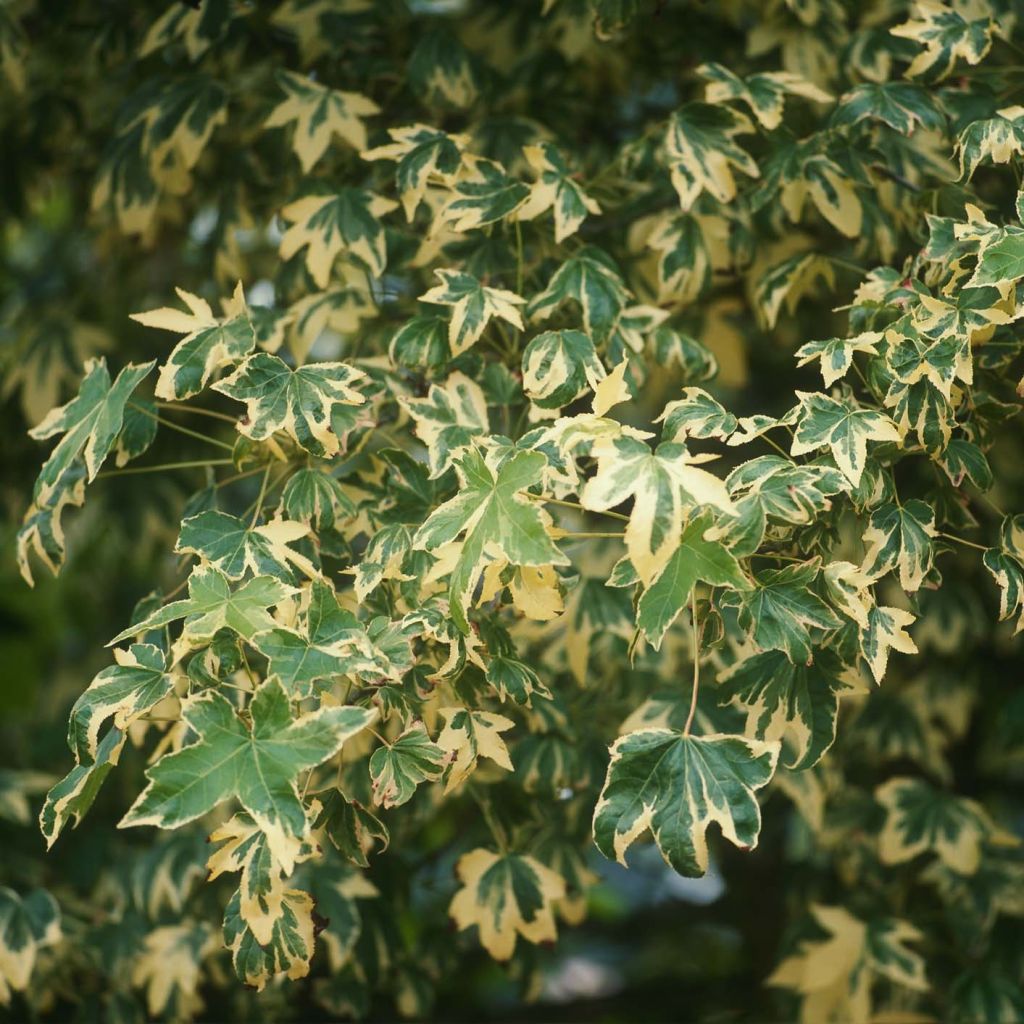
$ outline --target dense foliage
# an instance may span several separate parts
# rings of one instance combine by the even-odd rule
[[[1024,436],[1019,423],[1024,269],[1024,30],[1012,0],[544,0],[285,0],[281,3],[8,3],[0,6],[3,375],[11,541],[4,590],[8,768],[1,772],[0,999],[16,1017],[95,1020],[528,1015],[529,999],[578,1001],[567,1015],[733,1019],[1018,1021],[1024,1014],[1023,693],[1018,684],[1024,603]],[[670,903],[636,899],[627,859]],[[65,751],[53,723],[70,707]]]

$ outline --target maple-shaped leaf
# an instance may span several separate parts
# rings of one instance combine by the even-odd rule
[[[692,588],[698,582],[741,590],[749,589],[752,585],[734,555],[718,540],[705,540],[714,523],[707,514],[694,517],[684,527],[679,540],[679,545],[661,571],[644,591],[638,604],[636,622],[655,650],[659,649],[664,634],[689,601]]]
[[[435,107],[464,109],[472,105],[478,95],[479,83],[478,63],[475,58],[461,43],[458,36],[444,28],[436,27],[420,34],[408,62],[409,85],[419,101]]]
[[[712,269],[710,249],[719,236],[717,230],[724,221],[697,216],[693,213],[680,214],[676,211],[658,216],[654,221],[654,226],[645,240],[646,247],[658,253],[658,302],[673,301],[685,306],[695,300],[710,283]]]
[[[53,574],[57,575],[65,559],[66,549],[62,515],[67,506],[80,507],[85,501],[86,470],[82,460],[76,460],[48,487],[46,497],[35,500],[26,511],[16,537],[16,556],[21,576],[30,586],[34,586],[30,555],[34,553]]]
[[[363,868],[369,867],[368,854],[378,847],[378,852],[385,852],[390,842],[390,833],[382,821],[359,803],[348,799],[338,789],[321,796],[323,806],[322,811],[313,825],[314,829],[322,829],[340,854],[349,862]]]
[[[920,86],[904,82],[893,81],[889,82],[863,82],[841,96],[831,119],[831,124],[837,126],[855,125],[865,120],[880,121],[903,135],[911,135],[917,127],[929,129],[942,129],[945,125],[945,117],[930,94]]]
[[[502,165],[494,161],[468,155],[463,158],[464,170],[450,185],[452,196],[438,214],[438,223],[450,226],[453,231],[462,232],[487,226],[512,215],[525,203],[530,193],[529,187],[508,174]]]
[[[853,355],[857,352],[875,354],[878,343],[883,339],[883,332],[866,331],[849,338],[834,338],[806,343],[795,353],[799,366],[804,366],[818,359],[825,387],[830,387],[838,380],[845,376],[853,362]]]
[[[477,449],[470,449],[455,463],[460,479],[460,493],[433,512],[414,537],[414,547],[434,551],[466,532],[455,565],[450,574],[449,595],[452,617],[462,631],[468,633],[467,611],[471,597],[488,562],[501,558],[515,566],[566,565],[569,561],[548,535],[549,517],[537,503],[529,500],[522,492],[540,480],[546,461],[542,453],[518,451],[502,462],[486,459]]]
[[[340,525],[345,520],[356,515],[356,504],[343,485],[336,477],[321,469],[311,467],[298,470],[289,477],[282,493],[281,503],[287,518],[321,530]]]
[[[522,361],[524,390],[528,398],[540,408],[553,409],[568,404],[581,395],[585,388],[595,389],[606,376],[606,371],[597,355],[593,341],[586,333],[576,330],[545,331],[530,340],[523,353]]]
[[[1006,516],[1000,528],[1000,546],[987,549],[982,556],[983,564],[996,581],[1000,592],[1000,621],[1009,619],[1020,610],[1020,616],[1013,632],[1017,633],[1024,629],[1024,515]]]
[[[426,398],[405,398],[400,401],[415,422],[417,436],[427,447],[431,478],[440,477],[473,442],[474,438],[487,434],[489,429],[487,401],[479,384],[461,372],[454,372],[441,384],[431,385]]]
[[[468,140],[464,135],[450,135],[433,127],[418,125],[387,129],[393,142],[362,152],[363,159],[373,161],[382,159],[396,161],[396,185],[407,219],[411,221],[425,193],[429,179],[433,176],[446,184],[451,183],[463,164],[462,151]]]
[[[55,945],[63,939],[60,907],[52,895],[44,889],[38,888],[22,896],[4,885],[0,890],[0,1003],[9,1007],[12,991],[23,992],[28,988],[36,963],[39,950]]]
[[[958,59],[963,59],[970,65],[977,65],[989,51],[996,24],[988,14],[976,10],[973,18],[968,8],[962,12],[951,5],[930,0],[919,0],[914,5],[914,16],[890,30],[893,35],[914,41],[924,48],[913,60],[905,73],[908,78],[925,76],[934,80],[942,79],[951,73]]]
[[[565,896],[565,883],[561,876],[529,855],[510,853],[498,854],[481,847],[463,855],[456,864],[456,873],[462,885],[450,904],[449,913],[460,931],[477,925],[480,943],[495,960],[509,960],[514,952],[518,936],[531,943],[552,942],[558,937],[554,915],[554,904]]]
[[[222,628],[229,628],[248,641],[259,631],[272,628],[275,622],[268,610],[297,593],[296,589],[270,576],[257,576],[242,583],[233,590],[227,577],[211,565],[199,565],[193,569],[188,581],[188,597],[162,606],[131,625],[109,641],[108,646],[120,643],[129,638],[136,637],[180,619],[185,619],[182,636],[178,643],[187,648],[193,648],[210,639]]]
[[[404,731],[395,741],[378,747],[370,757],[369,768],[374,803],[385,808],[400,806],[411,798],[420,782],[438,780],[443,773],[445,765],[445,751],[430,739],[422,722],[417,722]]]
[[[572,301],[580,307],[583,328],[596,344],[605,343],[629,301],[630,295],[620,274],[612,261],[602,250],[589,246],[582,249],[563,262],[553,274],[546,288],[530,300],[527,309],[528,318],[533,321],[545,321],[565,302]]]
[[[685,441],[687,437],[725,439],[737,429],[737,419],[704,389],[697,387],[683,388],[683,397],[668,403],[655,422],[663,422],[662,437],[664,441]]]
[[[810,909],[815,922],[826,937],[802,942],[795,953],[783,960],[767,980],[767,984],[794,990],[802,999],[801,1021],[810,1024],[824,1019],[863,1020],[871,1015],[871,986],[877,975],[918,992],[928,990],[924,959],[905,944],[922,940],[922,933],[905,921],[887,916],[864,921],[843,908],[812,904]]]
[[[87,481],[92,482],[110,452],[121,430],[126,406],[137,386],[153,369],[155,361],[144,364],[129,364],[122,369],[112,385],[104,357],[87,361],[77,396],[65,405],[53,409],[29,433],[35,440],[44,440],[58,434],[63,435],[40,471],[33,489],[33,500],[36,506],[48,504],[62,480],[71,481],[66,475],[80,456],[84,465]],[[66,483],[61,489],[67,491]]]
[[[444,721],[444,726],[437,740],[437,745],[450,756],[445,787],[446,793],[460,785],[475,771],[479,757],[486,757],[507,771],[512,771],[513,767],[505,742],[500,734],[514,727],[514,722],[502,715],[460,707],[446,707],[438,710]]]
[[[849,488],[848,481],[836,468],[818,465],[798,465],[791,460],[780,456],[768,455],[743,463],[730,474],[726,481],[730,493],[737,502],[747,495],[755,497],[768,519],[780,524],[795,525],[808,525],[831,507],[831,497]]]
[[[886,671],[890,649],[904,653],[913,654],[918,652],[918,648],[904,628],[915,622],[915,616],[904,610],[898,608],[876,605],[869,608],[867,625],[861,627],[859,637],[860,650],[871,670],[876,682],[881,683]]]
[[[516,307],[525,303],[525,299],[508,290],[488,287],[482,284],[471,274],[455,270],[437,269],[435,274],[442,282],[419,297],[419,301],[452,307],[448,336],[452,357],[460,355],[478,340],[492,316],[501,318],[520,330],[524,327],[520,313]]]
[[[509,698],[516,703],[528,707],[532,706],[532,698],[536,695],[546,699],[551,699],[551,693],[541,680],[534,668],[519,659],[505,655],[497,655],[490,659],[487,665],[486,676],[487,682],[494,688],[502,702]]]
[[[375,277],[382,275],[386,265],[385,230],[379,218],[397,206],[394,202],[364,189],[346,187],[333,194],[304,196],[281,209],[281,217],[291,225],[282,235],[279,249],[282,259],[288,260],[301,250],[306,249],[305,266],[319,289],[327,288],[335,259],[343,250],[355,258]]]
[[[814,293],[816,286],[823,285],[831,292],[835,290],[835,277],[832,265],[826,257],[817,252],[795,254],[768,268],[757,281],[754,292],[754,305],[768,330],[774,327],[783,308],[792,316],[801,300]],[[826,192],[823,186],[811,194],[815,197],[833,196],[838,199],[841,193]],[[837,215],[842,208],[826,206],[826,209],[834,209]],[[837,217],[843,224],[846,218]]]
[[[781,124],[786,94],[800,96],[819,103],[831,102],[833,97],[815,84],[799,75],[787,71],[760,73],[741,78],[720,64],[709,62],[699,66],[696,72],[709,82],[705,88],[705,100],[712,105],[728,100],[743,100],[758,120],[767,130],[773,130]]]
[[[345,741],[366,727],[376,716],[376,710],[357,707],[327,707],[295,717],[283,684],[272,677],[260,686],[249,705],[251,725],[242,720],[234,706],[217,692],[207,691],[182,702],[182,717],[198,741],[164,756],[146,770],[147,785],[118,826],[154,825],[161,828],[176,828],[199,817],[230,799],[236,799],[266,834],[269,847],[289,873],[295,858],[294,840],[306,837],[309,825],[297,785],[299,774],[338,753]]]
[[[317,681],[352,673],[372,674],[377,678],[388,675],[386,665],[377,657],[365,628],[355,615],[341,607],[331,585],[321,579],[313,582],[302,630],[277,626],[252,637],[252,645],[269,660],[269,673],[277,676],[291,697],[299,699],[311,696]]]
[[[625,864],[628,847],[649,828],[663,857],[679,874],[695,878],[705,873],[708,862],[706,830],[712,821],[717,822],[724,836],[735,845],[749,849],[757,845],[761,821],[760,810],[754,792],[768,783],[774,773],[780,743],[719,734],[695,738],[673,729],[642,729],[622,735],[613,743],[606,779],[594,813],[593,830],[596,846],[606,856]]]
[[[966,283],[968,288],[985,286],[1004,287],[1015,282],[1024,276],[1024,228],[1016,225],[1007,225],[995,231],[984,240],[978,254],[978,262],[974,274]]]
[[[372,100],[361,94],[331,89],[307,77],[278,69],[275,75],[278,84],[288,97],[273,110],[264,122],[265,127],[282,127],[294,122],[295,126],[292,147],[299,159],[304,173],[308,173],[325,152],[333,136],[338,135],[358,150],[365,150],[367,138],[362,118],[379,113],[381,109]]]
[[[883,413],[858,407],[851,398],[833,398],[820,393],[796,392],[801,404],[791,449],[793,456],[825,448],[830,450],[837,466],[854,486],[858,485],[865,466],[868,440],[901,444],[901,435],[895,424]]]
[[[962,484],[965,478],[982,491],[987,491],[992,487],[993,481],[992,469],[986,456],[979,446],[962,438],[953,438],[936,460],[946,474],[953,486],[959,488]]]
[[[783,652],[775,650],[754,654],[733,666],[719,678],[718,696],[720,705],[732,705],[746,714],[746,733],[768,741],[781,740],[783,745],[783,765],[794,770],[803,770],[814,766],[834,743],[839,698],[853,687],[847,669],[832,651],[821,649],[815,651],[811,664],[793,664]]]
[[[208,924],[186,918],[179,923],[161,925],[148,932],[140,942],[133,960],[130,977],[132,985],[145,990],[148,1015],[155,1019],[165,1015],[176,1007],[194,1005],[200,983],[203,962],[216,951],[217,943],[212,929]]]
[[[863,573],[875,580],[897,567],[900,583],[904,591],[911,592],[918,590],[935,560],[931,541],[937,535],[934,509],[923,501],[912,499],[900,505],[887,504],[872,512],[869,526],[862,537],[868,549],[864,557]]]
[[[751,156],[735,142],[735,136],[754,131],[753,126],[747,117],[730,108],[699,102],[692,102],[677,110],[669,120],[664,142],[666,162],[683,211],[689,210],[704,190],[723,204],[735,199],[736,189],[733,166],[754,179],[759,176],[758,166]]]
[[[293,578],[293,566],[310,578],[317,578],[320,574],[308,559],[287,545],[309,534],[310,530],[307,525],[279,519],[263,525],[248,525],[234,516],[215,510],[208,510],[183,520],[175,552],[197,554],[231,580],[238,580],[249,571],[254,575],[271,575],[288,581]]]
[[[312,895],[302,890],[292,888],[285,890],[281,898],[280,912],[272,924],[269,941],[261,944],[241,914],[241,895],[237,890],[226,907],[223,932],[225,945],[231,950],[233,966],[239,979],[259,992],[277,975],[283,975],[294,981],[308,975],[315,946],[316,928],[313,915],[315,906]]]
[[[175,678],[166,667],[164,652],[152,644],[133,644],[129,649],[115,651],[116,664],[100,671],[72,707],[69,718],[68,743],[80,764],[96,760],[100,728],[110,718],[116,730],[125,731],[131,723],[174,691]]]
[[[161,368],[155,390],[156,397],[170,401],[180,401],[193,396],[205,387],[216,370],[225,365],[240,362],[256,345],[256,336],[240,282],[232,298],[225,306],[225,317],[215,317],[207,301],[179,288],[174,289],[188,308],[188,313],[166,307],[130,315],[132,319],[146,326],[184,335]]]
[[[634,501],[625,535],[627,551],[641,581],[647,586],[679,545],[685,506],[708,504],[734,514],[735,507],[721,479],[693,464],[695,460],[681,443],[663,443],[654,451],[643,441],[628,435],[595,444],[598,466],[596,475],[588,481],[581,493],[580,501],[585,508],[596,511],[611,510],[633,496]]]
[[[211,881],[227,872],[240,872],[238,892],[239,914],[258,942],[265,945],[271,943],[274,924],[282,916],[287,890],[285,865],[275,855],[268,842],[267,835],[253,818],[245,812],[238,812],[211,833],[208,842],[215,848],[207,860],[207,880]],[[290,859],[293,864],[309,859],[316,849],[311,842],[295,839],[290,848]]]
[[[577,180],[558,149],[549,142],[524,147],[523,152],[531,169],[536,176],[536,181],[530,186],[527,200],[517,211],[517,220],[530,220],[551,209],[554,217],[556,243],[560,243],[577,231],[588,214],[598,215],[602,212],[599,204],[589,196]]]
[[[331,457],[340,451],[340,440],[332,425],[332,416],[336,405],[360,405],[366,401],[353,386],[365,378],[363,372],[345,363],[314,363],[292,369],[278,357],[265,352],[259,352],[248,357],[232,374],[213,385],[213,389],[246,405],[246,415],[238,424],[239,432],[255,440],[263,440],[283,430],[308,452],[319,457]]]
[[[983,843],[995,840],[1014,845],[1020,842],[998,828],[989,815],[976,801],[941,790],[920,779],[898,777],[889,780],[875,791],[875,798],[886,810],[886,819],[879,836],[879,857],[884,864],[903,863],[926,851],[934,852],[946,867],[962,875],[972,875],[978,870],[981,860]]]
[[[741,627],[750,630],[754,644],[761,649],[782,651],[793,664],[808,664],[812,657],[812,644],[822,633],[839,628],[843,624],[830,608],[811,588],[820,571],[820,562],[816,559],[809,562],[789,565],[777,570],[766,570],[756,575],[756,588],[739,593]]]

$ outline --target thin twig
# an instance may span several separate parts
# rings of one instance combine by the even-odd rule
[[[151,412],[142,406],[129,402],[128,405],[132,408],[153,419],[160,424],[172,430],[226,450],[233,452],[233,446],[215,439],[196,431],[181,426]]]
[[[696,604],[696,589],[694,585],[690,592],[690,599],[692,623],[693,661],[693,677],[691,701],[688,716],[684,727],[683,734],[687,738],[690,734],[697,708],[699,685],[699,639]]]
[[[104,471],[97,474],[97,478],[125,475],[140,474],[188,468],[194,468],[221,465],[233,465],[233,459],[216,459],[214,460],[197,460],[163,464],[141,467],[133,467]]]

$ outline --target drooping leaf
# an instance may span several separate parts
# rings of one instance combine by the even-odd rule
[[[731,667],[719,680],[719,703],[732,705],[746,714],[747,734],[768,740],[782,740],[783,764],[792,770],[805,770],[814,766],[834,743],[839,700],[843,693],[853,688],[845,668],[832,651],[822,649],[814,652],[810,665],[792,663],[783,652],[775,650],[755,654]]]
[[[524,154],[537,179],[529,188],[529,195],[525,203],[518,209],[517,216],[518,220],[530,220],[551,209],[554,217],[556,243],[561,243],[576,232],[589,213],[595,215],[602,213],[599,204],[589,196],[578,182],[558,149],[550,143],[544,142],[537,145],[524,147]]]
[[[871,670],[876,682],[880,683],[885,675],[890,649],[905,653],[917,653],[918,648],[904,628],[915,622],[915,616],[899,608],[880,606],[872,606],[868,614],[868,624],[860,629],[860,645],[861,651]]]
[[[867,549],[862,570],[870,577],[876,579],[897,567],[901,586],[907,592],[917,591],[933,564],[932,538],[936,536],[934,510],[922,501],[912,499],[900,505],[888,504],[872,512],[870,523],[863,537]]]
[[[598,357],[593,343],[586,333],[576,330],[545,331],[534,337],[523,352],[523,386],[527,397],[540,408],[551,409],[566,405],[581,395],[587,386],[594,390],[607,374]]]
[[[444,721],[444,726],[437,740],[437,745],[449,755],[445,792],[454,789],[472,775],[480,757],[486,757],[507,771],[512,771],[513,767],[506,745],[500,734],[514,727],[514,723],[506,717],[488,712],[474,710],[463,707],[447,707],[438,710]]]
[[[774,774],[780,744],[728,735],[688,736],[671,729],[644,729],[621,736],[613,745],[606,779],[593,816],[594,841],[603,854],[625,864],[626,851],[649,828],[664,859],[679,873],[693,878],[704,874],[708,865],[707,828],[714,821],[728,840],[741,848],[756,847],[762,818],[754,792],[766,785]]]
[[[137,386],[153,369],[155,362],[124,367],[112,385],[104,358],[88,361],[78,395],[67,404],[51,410],[45,418],[30,431],[30,436],[37,440],[44,440],[58,434],[63,435],[40,471],[33,489],[33,501],[38,505],[46,505],[60,485],[66,492],[66,475],[80,455],[85,468],[87,481],[92,482],[110,452],[122,427],[125,408]]]

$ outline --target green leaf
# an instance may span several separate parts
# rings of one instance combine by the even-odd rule
[[[181,289],[175,291],[188,308],[188,314],[168,307],[130,315],[132,319],[144,325],[184,335],[161,368],[155,391],[157,398],[169,401],[180,401],[191,397],[205,388],[214,372],[222,366],[239,362],[254,348],[256,339],[252,322],[239,284],[231,301],[226,304],[226,315],[222,318],[215,317],[208,302]]]
[[[104,722],[112,718],[117,729],[123,731],[135,720],[173,692],[176,677],[167,671],[164,652],[154,645],[134,643],[128,650],[115,652],[116,664],[101,671],[76,701],[69,714],[68,743],[80,763],[94,761],[97,756],[99,732]]]
[[[507,771],[513,771],[513,765],[506,745],[500,734],[513,728],[515,723],[505,716],[458,706],[438,709],[445,724],[437,740],[437,745],[448,754],[449,761],[446,771],[445,793],[457,787],[473,774],[481,757],[486,757]]]
[[[523,152],[537,180],[530,186],[528,200],[518,209],[517,220],[530,220],[551,209],[553,213],[555,226],[555,241],[559,244],[576,232],[589,213],[596,215],[602,213],[599,204],[590,197],[575,179],[572,171],[557,148],[548,141],[524,147]]]
[[[1006,516],[1000,528],[1000,547],[987,549],[982,556],[983,564],[996,581],[1000,591],[1000,622],[1010,618],[1020,610],[1021,614],[1014,631],[1018,634],[1024,627],[1024,515]]]
[[[65,490],[69,479],[64,476],[81,455],[84,464],[87,482],[93,481],[121,431],[126,406],[137,386],[153,369],[155,361],[144,364],[130,364],[123,368],[112,385],[104,358],[88,360],[77,397],[66,404],[50,411],[44,419],[29,432],[32,439],[43,440],[58,434],[63,435],[40,471],[33,489],[33,500],[36,505],[47,505],[60,485]]]
[[[741,78],[720,64],[709,62],[697,67],[697,73],[708,81],[705,91],[705,99],[711,104],[719,104],[727,100],[743,100],[759,122],[768,130],[773,130],[781,124],[786,94],[797,95],[821,103],[832,102],[831,95],[801,76],[788,72],[771,72],[756,74]]]
[[[993,286],[998,287],[1014,283],[1024,276],[1024,229],[1015,225],[1007,225],[994,233],[984,241],[978,255],[978,262],[974,273],[967,283],[967,287]]]
[[[448,338],[453,357],[462,354],[478,340],[492,317],[499,317],[522,331],[524,326],[517,306],[526,302],[521,297],[507,290],[484,286],[472,275],[461,271],[440,269],[434,273],[442,282],[419,297],[420,301],[452,307]]]
[[[465,170],[451,185],[452,196],[438,214],[440,223],[449,226],[456,233],[484,227],[511,216],[525,203],[530,193],[529,186],[509,176],[503,167],[497,162],[467,155],[463,158]]]
[[[683,211],[688,211],[704,191],[721,203],[728,203],[736,197],[736,185],[732,170],[733,166],[752,178],[760,176],[757,164],[750,155],[734,141],[737,135],[751,133],[754,129],[748,118],[730,108],[692,101],[678,110],[670,118],[665,137],[665,158]]]
[[[258,576],[246,581],[232,591],[228,578],[211,565],[199,565],[193,571],[188,580],[188,597],[162,606],[121,632],[107,644],[111,646],[184,618],[184,628],[176,647],[192,649],[208,641],[222,628],[229,628],[245,639],[250,641],[257,632],[274,627],[274,620],[267,610],[297,593],[296,589],[270,576]]]
[[[266,834],[269,847],[289,871],[294,858],[293,840],[305,838],[310,826],[297,787],[298,775],[338,753],[345,741],[366,727],[377,716],[374,710],[355,707],[327,707],[296,717],[281,682],[272,678],[261,685],[250,703],[251,726],[245,724],[231,703],[218,693],[208,691],[183,701],[182,718],[197,737],[197,741],[163,757],[146,770],[148,784],[121,821],[119,827],[148,825],[172,829],[198,818],[229,799],[237,799]]]
[[[6,1005],[10,1003],[10,990],[23,992],[27,989],[35,967],[38,950],[58,943],[62,937],[60,908],[51,894],[43,889],[35,889],[23,898],[5,886],[0,888],[0,1002]]]
[[[925,77],[933,80],[945,77],[952,71],[958,59],[964,59],[970,65],[977,65],[988,52],[991,45],[991,37],[996,25],[988,15],[973,18],[946,4],[920,4],[915,6],[915,16],[890,30],[893,35],[915,41],[924,48],[913,60],[905,73],[908,78]]]
[[[396,184],[407,219],[411,221],[426,191],[428,182],[432,176],[448,185],[462,166],[462,151],[467,141],[466,136],[452,135],[422,124],[388,129],[392,142],[361,153],[363,159],[373,161],[383,159],[397,161]]]
[[[388,676],[388,666],[377,657],[366,631],[356,616],[342,608],[330,584],[318,579],[313,582],[303,630],[278,627],[256,634],[252,639],[253,646],[269,660],[269,674],[276,675],[292,699],[301,699],[312,696],[315,682],[349,674],[379,677]]]
[[[343,363],[326,363],[308,364],[292,370],[278,357],[265,352],[260,352],[248,357],[230,376],[213,385],[213,389],[246,405],[246,415],[238,424],[239,431],[253,440],[264,440],[279,431],[284,431],[304,449],[317,457],[331,457],[340,451],[340,441],[332,426],[332,416],[336,405],[361,405],[366,399],[352,386],[366,378],[362,371]]]
[[[65,560],[66,551],[62,515],[66,506],[80,507],[85,501],[86,470],[82,460],[75,460],[48,490],[47,497],[32,502],[26,512],[16,537],[16,556],[21,575],[30,586],[34,585],[30,557],[33,552],[53,574],[57,575]]]
[[[898,777],[889,780],[875,791],[875,798],[886,810],[886,821],[879,835],[879,857],[884,864],[894,864],[906,862],[926,851],[934,852],[946,867],[963,875],[972,875],[978,870],[981,860],[983,843],[1001,837],[1004,842],[1013,840],[998,829],[990,817],[976,801],[939,790],[922,780]]]
[[[434,106],[463,109],[472,105],[478,95],[478,83],[470,53],[462,45],[457,36],[443,28],[434,28],[424,33],[417,42],[409,58],[408,67],[409,85],[421,101]]]
[[[777,524],[798,526],[810,524],[831,507],[831,497],[850,488],[847,480],[839,470],[823,465],[800,465],[780,456],[768,455],[743,463],[730,474],[726,481],[729,492],[737,502],[748,495],[756,499],[770,521]]]
[[[49,790],[39,816],[40,829],[49,850],[70,818],[76,827],[92,805],[107,775],[117,763],[127,737],[127,733],[115,727],[107,731],[103,739],[99,742],[94,760],[76,765],[69,773]]]
[[[865,120],[880,121],[903,135],[911,135],[918,126],[927,129],[941,130],[945,125],[945,117],[928,92],[919,86],[903,82],[865,82],[858,85],[841,97],[832,117],[832,124],[836,126],[848,126],[858,124]]]
[[[430,739],[423,724],[419,721],[403,732],[393,743],[379,746],[370,757],[369,768],[374,803],[385,808],[400,806],[410,800],[420,782],[438,780],[443,773],[446,759],[445,751]]]
[[[633,496],[634,501],[625,535],[627,551],[641,581],[648,586],[679,545],[685,509],[697,505],[711,505],[733,515],[736,510],[723,482],[712,474],[698,467],[683,444],[663,443],[653,452],[645,442],[628,435],[597,443],[594,450],[598,458],[597,474],[586,483],[579,500],[585,508],[596,511],[612,510]]]
[[[806,343],[795,353],[798,360],[797,366],[804,366],[818,359],[825,386],[830,387],[838,380],[844,377],[853,363],[853,355],[857,352],[875,354],[878,343],[883,339],[883,333],[868,331],[849,338],[834,338]]]
[[[815,594],[811,588],[819,573],[821,563],[816,559],[809,562],[761,572],[756,577],[756,587],[740,594],[740,625],[751,632],[754,643],[760,650],[781,650],[793,664],[810,665],[813,655],[812,647],[822,632],[839,628],[843,624],[825,602]]]
[[[565,896],[565,883],[561,876],[528,855],[509,853],[497,854],[480,847],[463,855],[456,864],[456,873],[462,885],[450,904],[449,913],[460,931],[477,925],[481,944],[495,960],[509,960],[515,950],[518,935],[530,943],[553,942],[557,936],[553,904]]]
[[[884,414],[857,406],[851,398],[832,398],[819,393],[796,392],[801,404],[791,449],[793,456],[825,448],[829,449],[839,468],[854,486],[858,486],[866,461],[868,440],[891,442],[901,445],[901,436],[895,424]]]
[[[861,651],[871,670],[876,682],[881,683],[886,671],[890,649],[912,654],[917,653],[918,649],[904,627],[911,625],[916,620],[913,615],[899,608],[880,606],[873,606],[869,609],[867,625],[861,627],[859,640]]]
[[[733,666],[719,680],[718,695],[720,705],[731,705],[746,713],[746,733],[768,741],[782,740],[785,767],[795,770],[812,768],[830,748],[835,740],[839,698],[853,687],[847,669],[831,650],[815,650],[811,664],[793,665],[782,651],[766,651],[747,658]]]
[[[346,92],[328,88],[309,78],[278,69],[275,75],[277,83],[288,98],[275,107],[264,123],[264,127],[272,128],[295,124],[292,148],[298,157],[304,173],[308,173],[326,151],[333,137],[337,135],[359,151],[366,148],[366,131],[362,118],[379,113],[381,109],[371,99],[358,93]]]
[[[583,329],[598,346],[606,341],[629,300],[630,296],[621,275],[605,253],[594,247],[586,247],[563,262],[552,276],[545,289],[531,299],[526,310],[529,318],[533,322],[546,320],[565,302],[571,301],[577,304],[581,311]]]
[[[374,276],[382,276],[386,265],[385,230],[379,218],[395,208],[396,204],[367,190],[347,187],[331,195],[309,195],[294,201],[281,210],[281,217],[291,225],[281,237],[280,252],[282,259],[288,260],[301,250],[306,249],[305,266],[319,288],[327,289],[335,259],[343,251],[352,256]]]
[[[297,471],[289,477],[282,493],[282,506],[288,518],[294,521],[307,524],[317,531],[339,526],[342,522],[355,516],[357,507],[340,481],[329,473],[316,468],[305,468]]]
[[[273,924],[270,941],[264,945],[260,944],[242,917],[240,909],[240,892],[236,892],[229,902],[225,912],[223,933],[225,945],[231,950],[234,968],[238,978],[258,992],[264,989],[268,981],[281,974],[293,980],[305,977],[309,972],[315,945],[314,902],[309,893],[296,889],[287,889],[282,897],[281,912]]]
[[[395,332],[389,345],[389,356],[396,365],[412,369],[437,370],[449,361],[451,356],[448,338],[449,326],[445,318],[434,316],[417,316],[409,320]]]
[[[262,526],[247,525],[234,516],[215,510],[208,510],[183,520],[175,551],[182,553],[192,553],[200,556],[230,580],[239,580],[248,572],[258,575],[268,575],[290,581],[295,567],[312,579],[320,575],[307,558],[287,545],[309,534],[309,526],[277,518]]]
[[[862,571],[873,579],[878,579],[894,568],[898,568],[900,584],[905,591],[912,592],[918,590],[932,566],[934,558],[932,540],[936,535],[934,510],[924,502],[912,498],[901,505],[886,504],[872,512],[870,523],[862,538],[867,547]]]
[[[323,828],[330,841],[344,858],[357,866],[365,868],[369,865],[367,854],[377,846],[382,854],[390,844],[390,835],[386,826],[373,814],[357,802],[348,800],[339,790],[333,790],[323,798],[323,810],[313,825],[314,829]]]
[[[751,584],[735,557],[720,541],[704,539],[714,526],[711,517],[705,514],[694,518],[685,525],[680,538],[679,546],[659,574],[644,591],[638,605],[636,622],[655,650],[659,649],[665,633],[679,614],[688,604],[693,586],[699,581],[714,586],[728,587],[739,590],[749,589]]]
[[[1010,163],[1014,156],[1024,156],[1024,113],[1017,107],[999,111],[996,117],[973,121],[960,133],[958,142],[960,175],[961,180],[970,179],[979,165],[987,161],[995,163]]]
[[[470,600],[487,564],[500,558],[515,566],[565,565],[569,561],[553,542],[547,530],[550,519],[541,507],[524,496],[522,492],[539,481],[546,462],[545,457],[537,452],[516,452],[503,462],[485,456],[471,448],[456,464],[461,489],[456,496],[435,510],[415,534],[414,547],[434,551],[465,533],[456,564],[450,574],[449,597],[453,619],[465,634],[469,631],[467,612]]]
[[[488,682],[494,689],[503,703],[509,697],[515,703],[528,707],[532,706],[533,695],[546,699],[551,699],[551,692],[543,683],[535,670],[523,661],[504,655],[499,655],[490,659],[487,665],[486,676]]]
[[[426,398],[405,398],[401,403],[416,423],[416,434],[427,447],[431,478],[435,479],[443,475],[473,443],[474,438],[487,434],[489,429],[487,403],[480,385],[462,373],[454,372],[441,385],[431,385]]]
[[[780,744],[724,734],[695,737],[670,729],[644,729],[621,736],[611,747],[611,759],[593,820],[594,840],[600,852],[625,864],[626,851],[649,828],[664,859],[680,874],[694,878],[704,874],[708,866],[707,827],[715,821],[729,842],[749,850],[757,845],[761,821],[760,810],[754,792],[768,783],[774,773]]]
[[[662,429],[662,440],[672,442],[685,442],[688,437],[725,439],[737,429],[737,419],[727,412],[721,404],[706,391],[697,387],[683,388],[683,397],[667,404],[655,422],[664,422]]]
[[[540,408],[555,409],[570,403],[580,396],[587,387],[594,389],[607,375],[589,335],[577,330],[546,331],[534,337],[525,348],[522,359],[523,387],[528,398]]]

